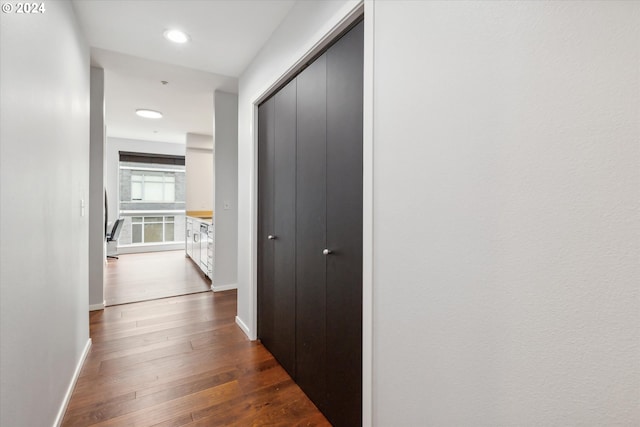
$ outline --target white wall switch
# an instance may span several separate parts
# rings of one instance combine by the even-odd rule
[[[81,213],[81,217],[84,217],[85,215],[85,203],[84,199],[81,199],[80,201]]]

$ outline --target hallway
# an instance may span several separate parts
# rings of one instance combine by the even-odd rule
[[[329,425],[323,416],[265,348],[258,342],[250,342],[235,323],[237,293],[233,290],[219,293],[206,292],[131,304],[113,306],[90,314],[90,329],[93,343],[77,383],[64,418],[62,426],[120,426],[124,425],[147,426],[278,425]]]

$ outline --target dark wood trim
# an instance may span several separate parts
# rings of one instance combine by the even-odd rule
[[[142,163],[152,164],[185,165],[185,156],[168,155],[162,154],[129,152],[123,151],[119,151],[119,160],[122,161]]]

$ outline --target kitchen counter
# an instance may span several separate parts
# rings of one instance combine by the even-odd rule
[[[186,256],[190,258],[199,269],[211,280],[213,280],[214,239],[214,229],[212,217],[200,217],[186,216],[185,248]]]

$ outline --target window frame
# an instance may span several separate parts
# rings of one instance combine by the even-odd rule
[[[130,189],[130,203],[176,203],[176,178],[176,171],[156,170],[149,170],[131,168]],[[148,193],[145,189],[152,182],[157,184],[159,182],[162,186],[162,200],[150,200],[145,198]],[[141,199],[134,198],[134,187],[137,183],[140,187]],[[161,181],[155,181],[147,180],[146,177],[161,177]],[[168,187],[172,187],[171,193],[172,197],[171,199],[167,199]]]
[[[177,242],[174,238],[175,234],[175,215],[162,215],[153,214],[149,215],[131,215],[131,227],[132,245],[154,244],[173,243]],[[146,225],[152,225],[155,224],[162,224],[162,240],[160,241],[149,242],[145,241],[145,233]],[[140,226],[140,241],[138,242],[134,241],[134,227]],[[167,236],[167,225],[172,224],[174,236],[171,236],[172,240],[166,240]],[[161,218],[161,221],[145,221],[146,218]],[[141,218],[139,222],[135,221],[136,218]],[[166,219],[171,218],[171,221]]]

